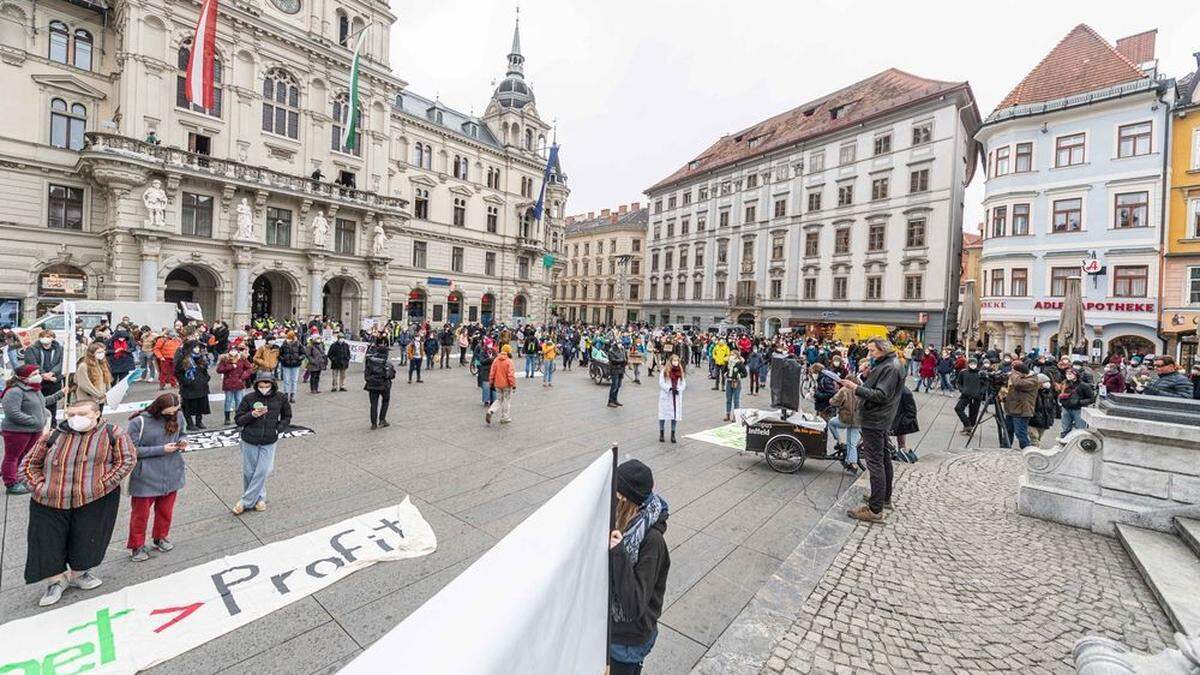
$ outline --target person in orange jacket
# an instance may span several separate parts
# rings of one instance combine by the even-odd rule
[[[494,413],[498,410],[501,415],[500,424],[507,424],[511,422],[511,397],[516,388],[515,368],[511,359],[512,348],[510,344],[503,344],[499,355],[493,362],[489,372],[489,379],[496,395],[495,399],[485,414],[485,423],[490,424]]]
[[[182,344],[180,338],[172,332],[165,331],[154,341],[153,353],[158,362],[158,370],[160,390],[169,387],[178,387],[178,382],[175,375],[174,360],[176,352]]]

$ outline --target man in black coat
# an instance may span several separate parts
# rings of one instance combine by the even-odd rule
[[[607,355],[609,359],[610,373],[610,385],[608,407],[618,407],[622,406],[618,399],[627,363],[627,354],[619,338],[613,338],[608,346]]]
[[[851,517],[871,523],[884,521],[883,508],[891,506],[893,467],[887,447],[887,436],[892,427],[900,401],[905,374],[889,341],[882,338],[875,338],[867,342],[868,355],[873,362],[869,372],[862,384],[846,379],[841,380],[842,385],[850,388],[860,400],[859,411],[862,437],[861,454],[869,472],[871,490],[867,505],[857,507],[847,512]]]
[[[231,510],[236,516],[249,507],[257,511],[266,511],[265,492],[266,479],[273,467],[276,444],[281,433],[290,427],[292,411],[288,397],[279,392],[273,376],[270,372],[259,372],[255,377],[254,388],[244,397],[235,414],[235,421],[240,430],[241,447],[243,456],[243,471],[244,493]]]
[[[971,358],[966,369],[957,374],[957,384],[960,394],[960,398],[955,407],[955,412],[959,418],[963,428],[961,432],[965,435],[970,435],[979,417],[979,409],[981,404],[986,398],[988,384],[984,379],[979,371],[977,359]]]
[[[331,372],[332,386],[331,391],[347,391],[345,385],[345,375],[351,361],[351,355],[349,347],[342,334],[338,333],[327,351]]]

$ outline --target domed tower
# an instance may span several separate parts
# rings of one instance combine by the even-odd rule
[[[521,52],[518,16],[514,30],[511,50],[507,57],[506,77],[498,83],[484,114],[484,119],[496,137],[506,146],[532,153],[545,153],[548,149],[546,139],[549,126],[538,117],[533,90],[524,78],[524,57]]]

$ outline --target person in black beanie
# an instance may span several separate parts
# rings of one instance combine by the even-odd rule
[[[615,519],[616,528],[610,534],[610,637],[609,654],[611,675],[636,675],[641,673],[644,660],[653,647],[657,637],[657,620],[661,614],[670,562],[669,552],[664,538],[669,510],[666,503],[654,490],[653,475],[649,467],[637,460],[629,460],[618,466],[616,474],[617,501]]]

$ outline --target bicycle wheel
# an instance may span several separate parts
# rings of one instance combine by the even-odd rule
[[[773,470],[783,473],[794,473],[800,470],[806,459],[805,449],[798,439],[789,435],[779,435],[770,439],[765,446],[764,453],[767,463]]]

